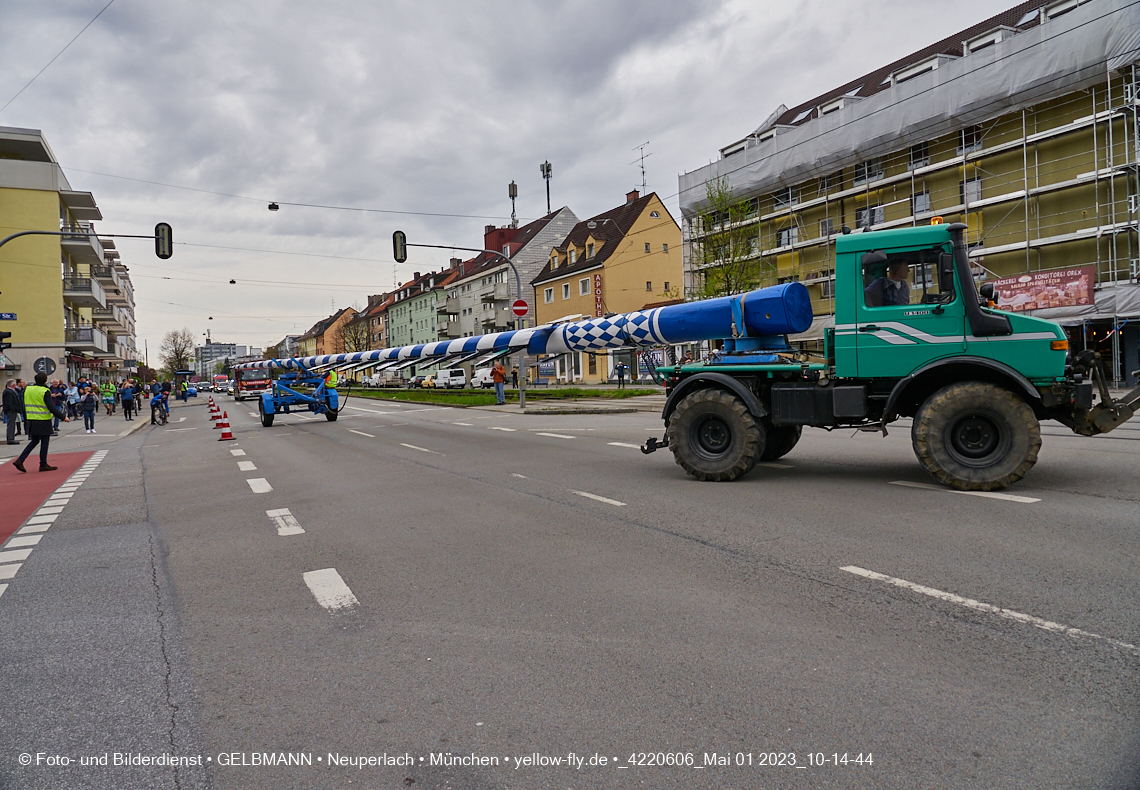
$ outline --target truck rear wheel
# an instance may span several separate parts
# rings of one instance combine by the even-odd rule
[[[784,425],[782,426],[767,426],[763,450],[757,461],[762,462],[772,462],[784,456],[792,450],[798,442],[802,433],[802,425]]]
[[[734,395],[720,389],[701,389],[682,399],[671,416],[667,432],[668,440],[676,462],[691,476],[702,481],[731,481],[747,473],[764,450],[765,429],[752,416],[743,402]]]
[[[1041,443],[1039,422],[1027,403],[1009,390],[984,382],[961,382],[944,387],[929,398],[919,409],[912,426],[912,444],[918,461],[939,481],[955,489],[986,491],[1004,488],[1023,478],[1036,462]]]

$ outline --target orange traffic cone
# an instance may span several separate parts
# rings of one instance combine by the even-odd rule
[[[214,425],[215,429],[224,427],[228,425],[228,413],[224,412],[218,416],[217,421]]]
[[[222,415],[223,413],[220,407],[215,404],[211,413],[209,419],[213,421],[222,419]]]
[[[223,432],[218,441],[233,440],[236,438],[232,435],[228,421],[228,417],[224,416],[222,422],[218,423],[215,427],[222,426]]]

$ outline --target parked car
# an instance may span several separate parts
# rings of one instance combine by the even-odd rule
[[[196,386],[190,386],[186,391],[186,397],[197,397],[198,392]]]
[[[427,376],[419,375],[411,378],[407,380],[407,388],[419,388],[423,386],[423,382],[427,379]]]
[[[464,388],[467,382],[466,377],[466,371],[461,368],[457,369],[440,370],[435,376],[435,386],[438,388],[450,389],[451,388]]]
[[[471,387],[492,388],[494,384],[492,377],[492,372],[490,368],[480,368],[474,372],[471,382]]]
[[[429,375],[420,383],[421,388],[436,388],[436,380],[435,375]]]

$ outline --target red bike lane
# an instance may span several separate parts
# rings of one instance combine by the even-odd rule
[[[38,472],[38,455],[33,454],[26,462],[27,473],[20,473],[9,460],[0,467],[0,544],[6,541],[48,497],[84,463],[94,454],[86,451],[57,454],[52,452],[48,461],[59,468],[54,472]]]

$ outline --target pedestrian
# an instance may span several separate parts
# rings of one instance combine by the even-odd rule
[[[81,397],[81,389],[74,383],[70,383],[65,390],[65,395],[67,403],[69,417],[74,418],[78,418],[78,408]]]
[[[518,388],[518,378],[519,374],[517,368],[513,368],[511,373],[512,381],[512,387],[516,389]]]
[[[495,388],[497,405],[501,405],[505,404],[505,394],[504,389],[506,377],[505,369],[501,361],[497,361],[492,369],[492,378]]]
[[[626,367],[623,362],[619,362],[615,369],[617,376],[617,385],[619,389],[624,389],[625,385],[625,375]]]
[[[17,417],[16,436],[23,434],[23,427],[25,420],[23,405],[23,401],[26,384],[21,378],[16,378],[16,386],[20,409]]]
[[[95,413],[97,409],[99,399],[92,386],[87,386],[79,404],[79,409],[83,416],[85,431],[91,434],[96,433],[94,426],[95,418]]]
[[[181,399],[184,403],[188,401],[188,390],[189,386],[185,379],[181,383],[179,391],[180,393]]]
[[[63,415],[63,411],[65,400],[65,388],[61,380],[52,380],[50,388],[52,403],[56,406],[56,410],[53,410],[53,414],[57,412]],[[54,417],[52,429],[53,435],[58,435],[60,417]]]
[[[115,386],[109,381],[102,385],[101,391],[102,393],[102,401],[106,410],[107,416],[112,416],[114,411],[115,397]]]
[[[22,396],[15,380],[9,380],[3,392],[2,409],[3,415],[6,425],[6,438],[8,446],[21,444],[15,438],[19,423],[19,418],[23,408]]]
[[[64,422],[70,422],[69,418],[61,412],[51,396],[50,390],[46,387],[47,377],[45,373],[37,373],[34,380],[35,384],[26,388],[24,394],[24,412],[26,419],[29,442],[20,455],[12,464],[21,472],[26,472],[23,462],[38,444],[40,448],[40,471],[53,471],[58,468],[48,464],[48,447],[52,432],[52,418],[60,419]]]
[[[130,380],[125,380],[119,392],[124,415],[126,421],[133,421],[132,415],[134,410],[134,400],[135,394],[134,390],[131,386]]]

